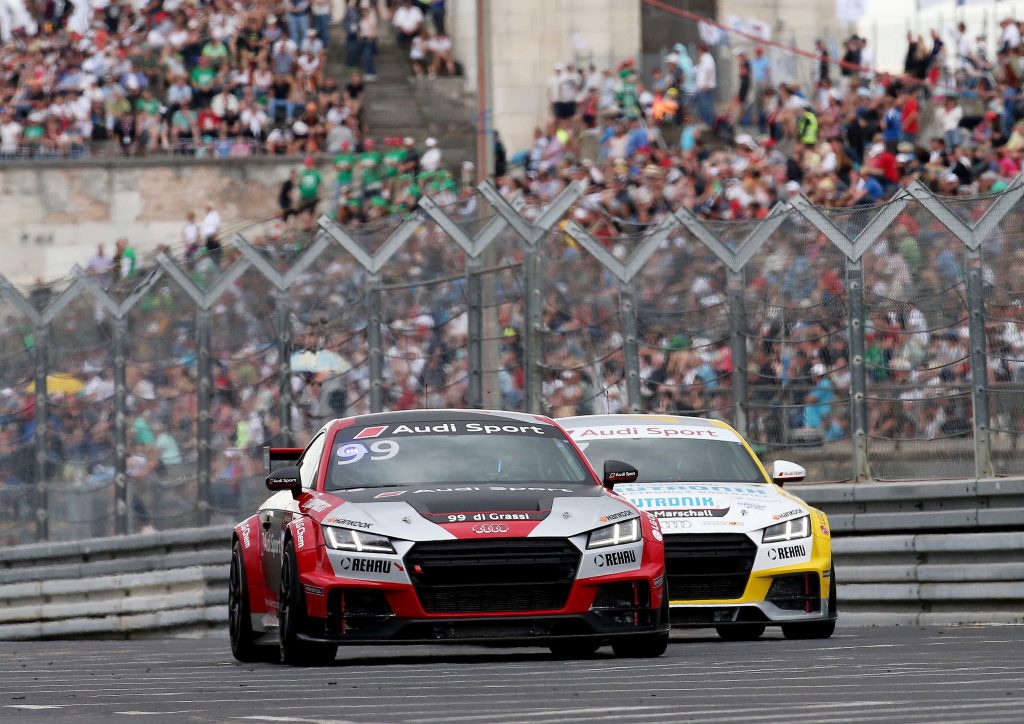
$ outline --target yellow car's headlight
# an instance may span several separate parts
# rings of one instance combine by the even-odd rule
[[[762,543],[774,543],[800,539],[810,536],[810,529],[809,516],[804,516],[769,526],[763,530]]]

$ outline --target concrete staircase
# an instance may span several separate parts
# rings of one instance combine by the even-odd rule
[[[438,140],[446,166],[457,175],[461,162],[475,159],[475,99],[463,93],[463,79],[446,77],[416,79],[407,58],[407,53],[396,45],[391,29],[387,27],[379,42],[376,63],[378,80],[367,83],[364,119],[369,135],[377,141],[390,136],[413,136],[421,153],[426,138],[432,136]],[[327,70],[343,87],[353,69],[345,65],[344,34],[339,26],[333,26],[328,57]]]

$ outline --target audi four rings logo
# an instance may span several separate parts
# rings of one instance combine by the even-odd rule
[[[477,524],[472,529],[474,533],[482,534],[505,533],[509,532],[509,526],[502,524]]]

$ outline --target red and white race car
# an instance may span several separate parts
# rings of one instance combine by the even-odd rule
[[[267,487],[277,492],[234,530],[229,593],[230,638],[233,654],[241,661],[280,659],[289,664],[322,664],[334,659],[338,644],[478,642],[549,646],[556,655],[587,655],[608,642],[620,656],[659,656],[666,649],[669,628],[663,547],[656,520],[609,490],[615,483],[635,480],[636,469],[617,460],[606,463],[602,482],[561,427],[546,417],[476,410],[426,410],[375,414],[333,421],[322,427],[305,449],[270,449]]]

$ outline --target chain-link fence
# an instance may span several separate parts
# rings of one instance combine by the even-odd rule
[[[263,445],[302,445],[326,419],[381,410],[426,407],[493,407],[559,416],[637,411],[706,416],[728,421],[746,435],[765,462],[782,457],[803,464],[817,481],[985,476],[1022,473],[1017,450],[1024,434],[1024,187],[1018,179],[1002,194],[968,199],[938,198],[916,183],[885,205],[825,210],[802,199],[777,207],[758,222],[703,221],[683,209],[654,222],[625,225],[599,215],[574,184],[543,207],[504,198],[490,184],[447,199],[424,198],[416,214],[342,228],[329,220],[298,219],[243,227],[226,246],[196,255],[165,250],[152,265],[122,279],[76,270],[68,279],[22,289],[0,277],[0,540],[68,539],[229,521],[262,499]]]

